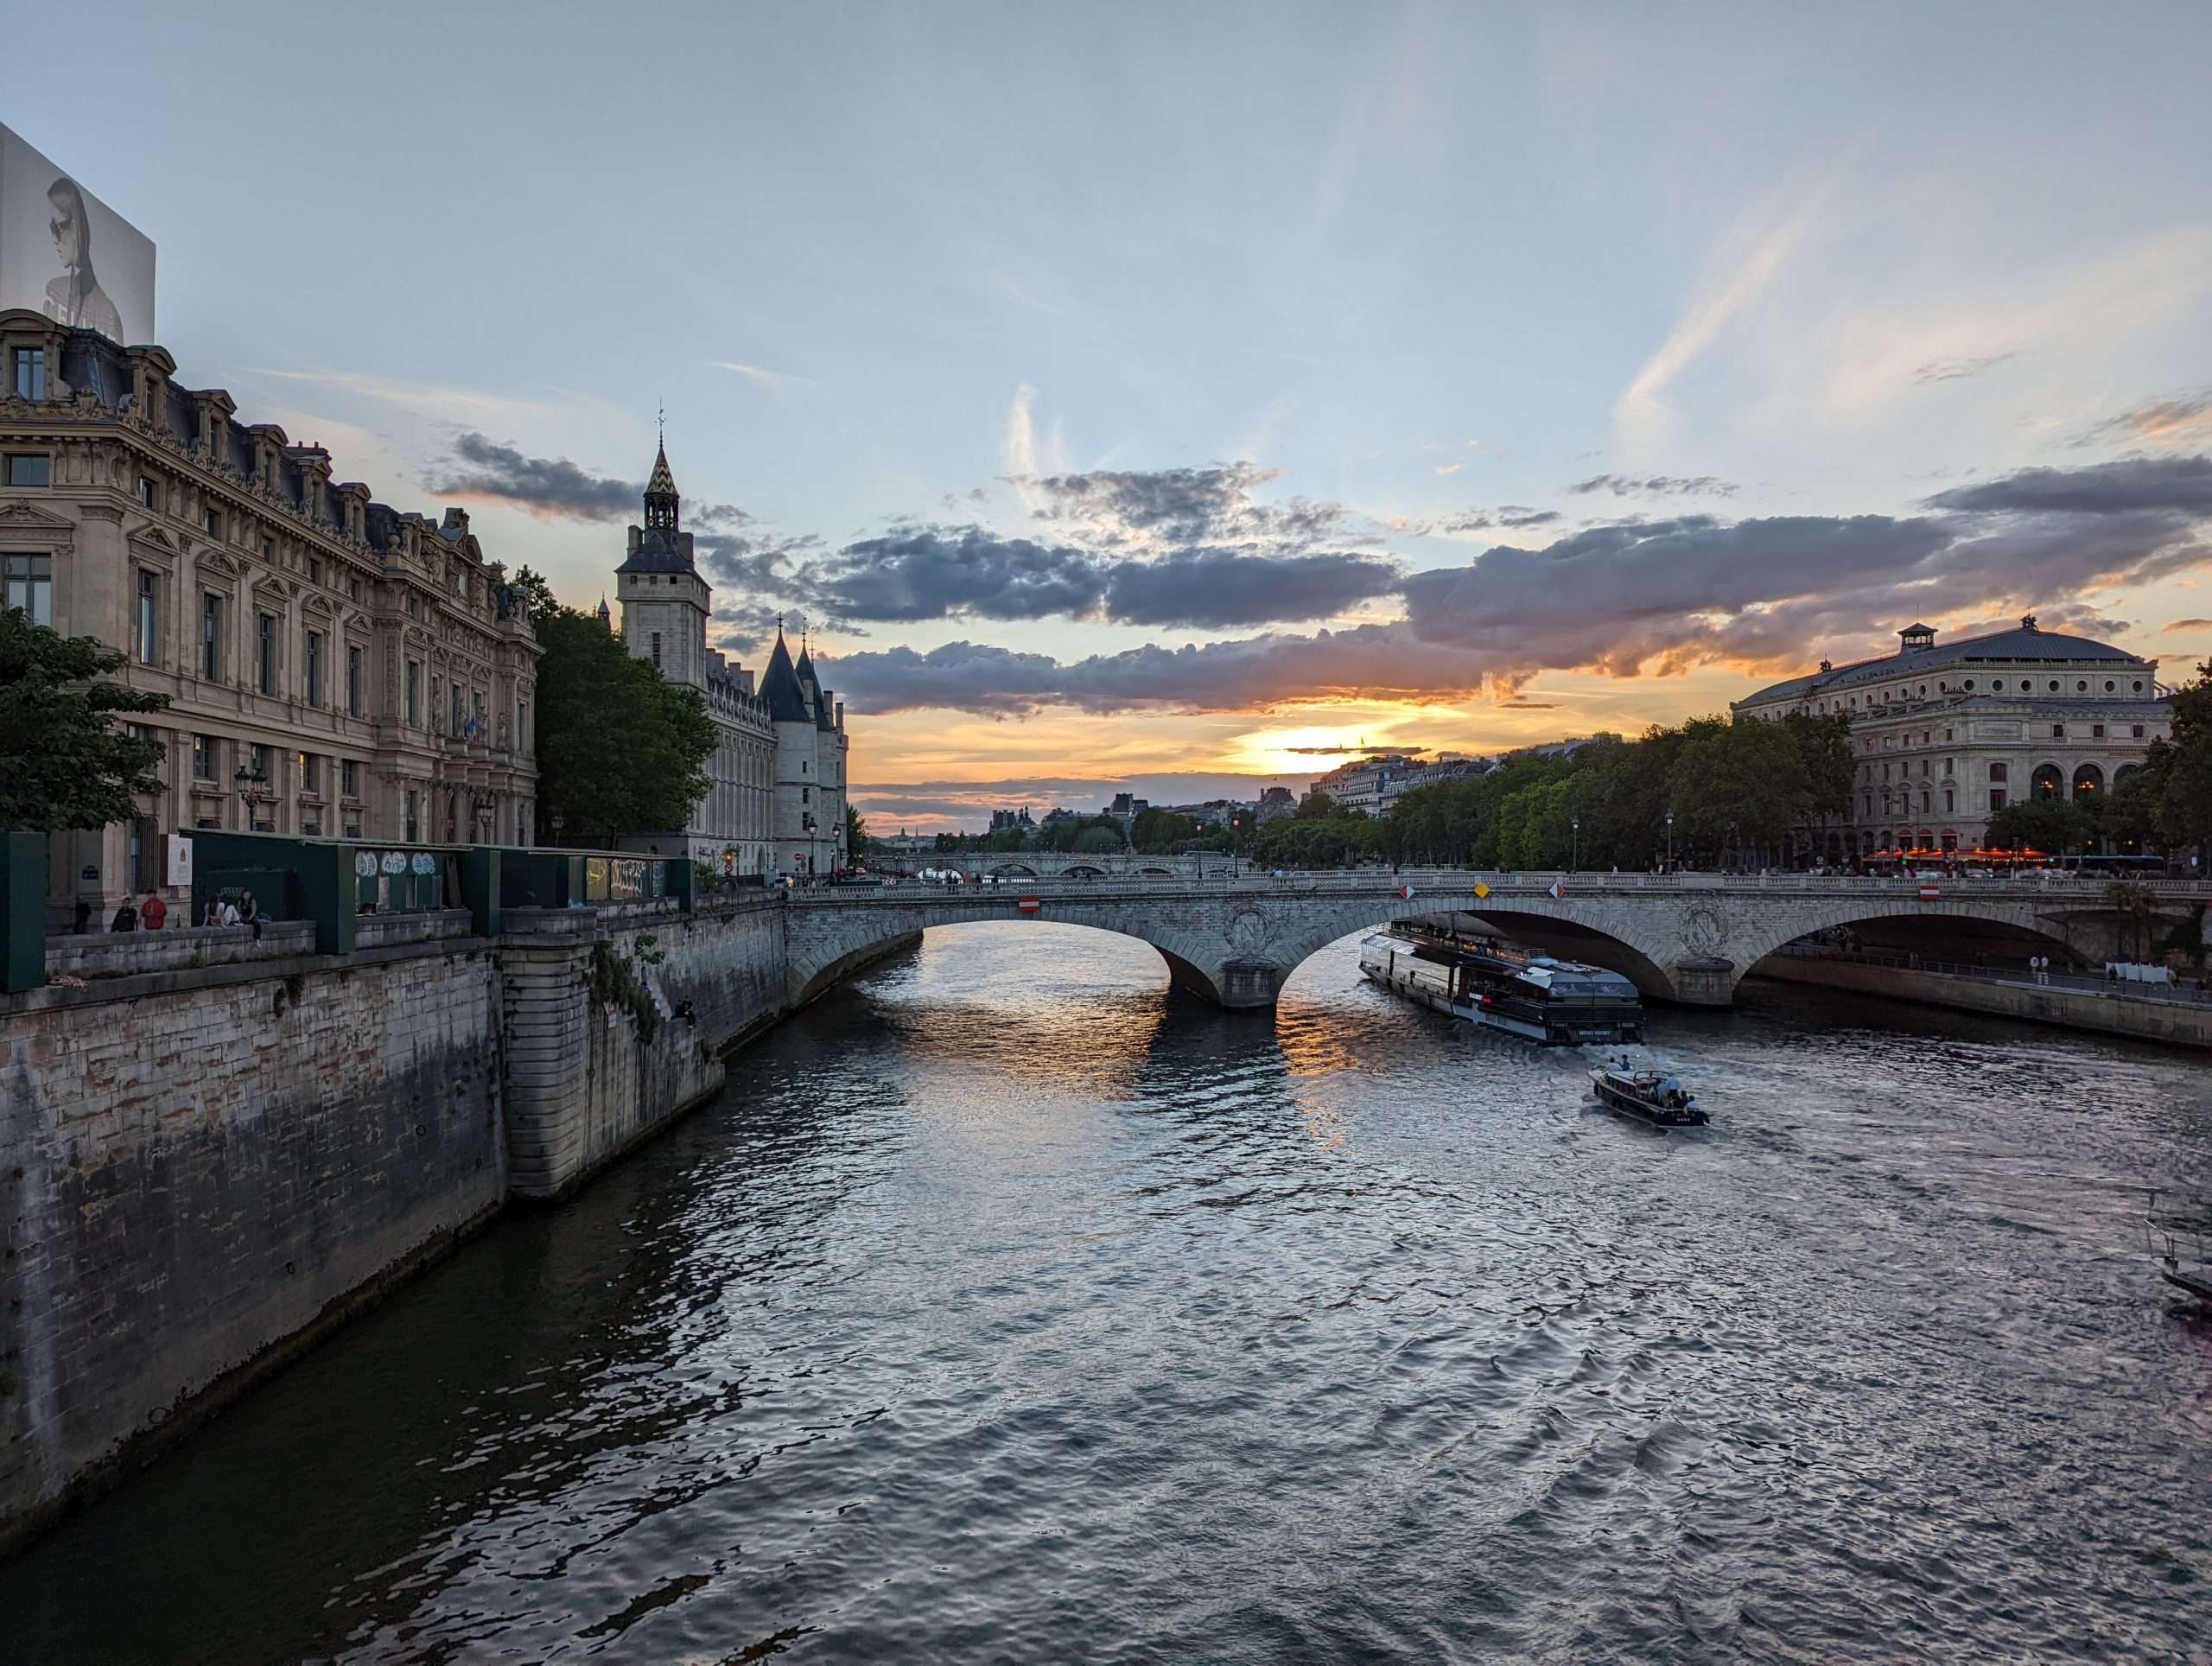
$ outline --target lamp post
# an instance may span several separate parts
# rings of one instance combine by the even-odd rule
[[[550,826],[554,837],[554,842],[557,846],[562,841],[562,831],[564,826],[565,817],[557,812],[550,817]]]
[[[1675,865],[1673,843],[1675,818],[1674,811],[1669,808],[1665,813],[1664,819],[1666,827],[1667,846],[1667,863],[1669,873],[1673,873]]]
[[[252,807],[266,786],[268,778],[260,760],[256,756],[250,766],[242,764],[235,772],[233,779],[247,822],[247,831],[253,830]]]
[[[1571,817],[1571,845],[1570,872],[1579,872],[1579,817]]]

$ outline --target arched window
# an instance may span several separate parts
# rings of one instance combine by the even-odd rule
[[[2104,773],[2099,766],[2092,763],[2084,763],[2077,766],[2073,775],[2072,795],[2077,800],[2093,799],[2102,792],[2105,785]]]
[[[2130,775],[2135,773],[2139,766],[2133,764],[2120,766],[2116,771],[2113,779],[2113,785],[2115,791]]]
[[[2031,796],[2037,800],[2057,800],[2065,797],[2065,776],[2056,764],[2046,763],[2035,770],[2031,780]]]
[[[1993,783],[2002,783],[2008,781],[2008,765],[2005,762],[1998,761],[1990,763],[1988,779]]]

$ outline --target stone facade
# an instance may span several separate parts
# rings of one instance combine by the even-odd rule
[[[629,839],[630,848],[669,855],[679,843],[696,860],[727,874],[827,874],[846,865],[844,807],[849,744],[841,705],[821,685],[805,649],[794,665],[780,630],[760,684],[707,642],[713,589],[696,567],[693,535],[680,528],[680,499],[664,448],[658,453],[644,497],[645,525],[629,527],[626,558],[615,572],[623,642],[633,657],[650,658],[665,679],[699,690],[717,728],[717,746],[708,763],[709,786],[686,828]]]
[[[1841,862],[1886,850],[1968,851],[1982,845],[1992,815],[2027,798],[2090,798],[2108,792],[2141,762],[2150,742],[2171,732],[2166,693],[2157,682],[2158,663],[2087,639],[2040,630],[2031,614],[2017,629],[1937,645],[1934,630],[1918,624],[1901,631],[1898,654],[1835,668],[1824,661],[1816,671],[1762,690],[1732,708],[1740,715],[1777,721],[1792,712],[1849,717],[1857,765],[1851,811],[1812,830],[1815,855]]]
[[[0,360],[11,378],[0,392],[0,605],[21,606],[66,634],[94,636],[127,656],[120,681],[169,696],[170,706],[143,726],[167,747],[162,787],[129,823],[56,839],[50,910],[59,925],[81,898],[103,920],[124,895],[162,888],[164,834],[206,826],[391,842],[524,844],[535,842],[536,777],[531,729],[537,649],[529,620],[456,508],[435,519],[374,502],[365,485],[335,481],[330,454],[270,424],[241,425],[227,393],[181,385],[173,358],[159,347],[128,347],[19,309],[0,314]]]

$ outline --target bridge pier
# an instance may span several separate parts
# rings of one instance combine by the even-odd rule
[[[1679,962],[1667,969],[1674,1001],[1684,1005],[1718,1008],[1732,1007],[1734,989],[1738,980],[1733,961],[1719,957],[1695,957]]]

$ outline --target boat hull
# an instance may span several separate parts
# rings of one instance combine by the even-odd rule
[[[1604,1071],[1593,1070],[1591,1073],[1593,1089],[1601,1104],[1611,1112],[1661,1129],[1690,1129],[1707,1126],[1710,1120],[1702,1110],[1692,1110],[1687,1113],[1670,1111],[1655,1107],[1611,1081]]]

